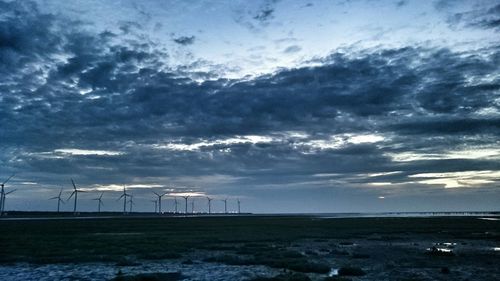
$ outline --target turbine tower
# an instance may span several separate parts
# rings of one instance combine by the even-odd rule
[[[224,203],[224,213],[227,214],[227,199],[222,200]]]
[[[194,214],[195,201],[194,197],[191,202],[191,213]]]
[[[4,192],[3,195],[3,201],[2,208],[0,212],[3,214],[4,212],[5,205],[6,195],[10,194],[16,191],[18,189],[13,189],[15,190],[12,190],[8,192]]]
[[[100,196],[97,198],[91,200],[98,201],[98,213],[102,212],[101,211],[101,205],[105,205],[102,202],[102,197],[104,193],[103,191]]]
[[[49,200],[52,200],[57,199],[57,211],[59,214],[60,210],[60,203],[63,203],[64,205],[64,202],[61,197],[61,196],[63,189],[62,187],[58,195],[58,196],[50,198]]]
[[[211,214],[211,202],[213,199],[209,197],[206,197],[208,201],[208,213]]]
[[[191,196],[182,196],[185,200],[185,214],[187,214],[188,210],[188,198]]]
[[[16,175],[14,174],[13,174],[2,183],[0,184],[1,188],[0,193],[0,216],[4,215],[3,214],[4,205],[5,197],[5,192],[4,187],[7,182]]]
[[[123,198],[124,203],[123,208],[123,214],[126,214],[127,198],[128,197],[132,196],[130,195],[126,192],[126,188],[124,185],[123,189],[123,193],[117,200],[117,201]]]
[[[241,202],[238,198],[237,200],[238,210],[238,214],[241,214],[241,207],[240,209],[241,205]]]
[[[81,190],[78,190],[72,178],[71,180],[74,190],[71,194],[67,201],[74,195],[74,208],[73,213],[76,214],[77,206],[77,201],[78,193],[81,192],[85,192]]]
[[[162,213],[162,207],[161,202],[163,201],[161,201],[163,196],[164,196],[168,193],[165,193],[161,194],[161,195],[154,191],[153,192],[158,198],[159,215],[160,214]]]

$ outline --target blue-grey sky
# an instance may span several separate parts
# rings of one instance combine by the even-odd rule
[[[27,210],[54,210],[56,202],[48,200],[64,188],[63,196],[69,197],[72,177],[80,188],[90,191],[79,196],[79,210],[96,210],[95,198],[103,191],[104,210],[120,210],[121,203],[116,201],[124,184],[135,197],[137,210],[153,210],[153,192],[168,192],[170,196],[193,195],[198,212],[208,208],[204,196],[214,197],[214,211],[223,211],[222,199],[228,198],[230,210],[235,210],[238,197],[245,212],[332,212],[498,210],[500,198],[500,1],[407,1],[123,1],[0,1],[0,180],[17,173],[5,190],[18,189],[7,196],[6,209]],[[164,210],[174,209],[171,196],[164,201]],[[62,209],[72,210],[70,201]]]

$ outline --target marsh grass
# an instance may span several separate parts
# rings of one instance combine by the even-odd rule
[[[447,267],[442,267],[440,271],[442,274],[450,274],[450,269]]]
[[[175,281],[184,279],[184,276],[179,272],[173,272],[169,273],[146,273],[134,275],[124,275],[120,273],[114,278],[110,280],[113,281]]]
[[[204,260],[206,262],[216,262],[231,265],[265,265],[274,268],[280,268],[287,269],[299,272],[303,272],[326,273],[330,271],[330,265],[323,263],[310,261],[306,256],[296,251],[272,247],[251,247],[251,251],[246,250],[242,251],[238,251],[239,255],[229,254],[223,254],[210,257]]]
[[[251,281],[309,281],[311,280],[307,275],[299,273],[290,273],[286,274],[282,274],[272,277],[258,277],[248,280]]]
[[[48,220],[14,221],[0,220],[0,227],[2,234],[0,241],[0,263],[19,262],[42,263],[115,262],[122,261],[124,256],[134,256],[137,260],[160,259],[178,259],[198,249],[213,251],[223,251],[255,264],[263,264],[279,268],[286,268],[306,272],[323,272],[327,265],[308,263],[309,258],[298,252],[286,248],[292,245],[297,245],[299,241],[312,240],[324,242],[335,239],[349,243],[376,233],[381,236],[398,237],[406,233],[431,237],[444,237],[455,239],[474,237],[475,239],[500,240],[498,230],[500,225],[498,221],[479,220],[469,217],[423,218],[367,218],[319,219],[303,216],[288,217],[280,216],[236,216],[230,217],[171,218],[167,217],[128,217],[108,219],[102,218],[78,220]],[[348,253],[332,247],[333,254],[341,255]]]
[[[338,273],[339,276],[362,276],[366,274],[364,270],[359,267],[353,266],[347,266],[339,268]]]
[[[335,276],[331,277],[326,277],[322,280],[325,281],[351,281],[352,279],[347,278],[338,276]]]
[[[353,253],[351,257],[354,259],[369,259],[370,257],[370,255],[369,254],[359,253]]]

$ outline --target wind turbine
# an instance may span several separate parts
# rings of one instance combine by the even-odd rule
[[[195,201],[194,197],[191,202],[191,213],[194,214]]]
[[[132,196],[130,195],[126,192],[126,188],[124,185],[123,190],[123,194],[116,200],[118,201],[123,198],[124,203],[123,208],[123,213],[126,214],[126,207],[127,201],[127,197]]]
[[[154,214],[155,213],[157,213],[158,201],[156,200],[151,200],[152,203],[153,201],[155,208]]]
[[[58,195],[58,196],[50,198],[49,200],[52,200],[57,199],[57,211],[59,214],[60,210],[60,203],[62,202],[64,205],[64,202],[61,197],[61,196],[63,189],[62,187]]]
[[[84,192],[86,191],[79,190],[77,189],[75,184],[72,178],[71,180],[74,190],[71,194],[67,201],[74,195],[74,209],[73,213],[76,214],[77,206],[77,201],[78,193],[80,192]]]
[[[101,211],[101,205],[105,205],[102,202],[102,197],[104,193],[103,191],[100,196],[97,198],[91,200],[98,201],[98,213],[102,212]]]
[[[187,214],[188,206],[188,198],[191,196],[183,196],[181,197],[185,199],[185,214]]]
[[[178,203],[177,198],[178,197],[174,197],[175,211],[175,213],[178,213],[178,205],[181,203]]]
[[[163,201],[161,201],[163,196],[164,196],[168,193],[165,193],[161,194],[161,195],[154,191],[153,192],[158,198],[159,215],[160,214],[162,213],[162,207],[161,202]]]
[[[238,198],[237,200],[238,208],[238,214],[241,214],[241,210],[240,205],[241,207],[241,202]]]
[[[227,214],[227,199],[223,199],[222,201],[224,202],[224,213]]]
[[[133,204],[134,206],[135,204],[133,201],[133,197],[132,195],[128,196],[130,197],[129,202],[130,206],[129,204],[129,213],[132,213]]]
[[[3,203],[2,207],[1,212],[3,215],[5,206],[6,195],[10,194],[17,190],[18,189],[13,189],[15,190],[12,190],[8,192],[5,193],[4,191],[3,196]]]
[[[2,183],[0,184],[1,188],[0,193],[0,216],[3,215],[4,204],[5,198],[5,192],[4,187],[7,182],[13,177],[16,175],[14,174],[13,174]]]
[[[209,197],[206,197],[208,201],[208,213],[211,214],[211,202],[213,199]]]

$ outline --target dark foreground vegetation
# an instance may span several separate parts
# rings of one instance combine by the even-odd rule
[[[2,236],[0,240],[0,261],[4,263],[18,261],[40,263],[107,261],[122,261],[124,256],[132,255],[140,259],[160,259],[177,258],[187,252],[197,249],[220,250],[230,249],[235,250],[233,261],[230,257],[214,257],[213,261],[224,258],[230,263],[246,262],[236,257],[252,255],[268,264],[273,264],[268,258],[273,255],[281,259],[302,260],[302,254],[275,248],[268,243],[290,244],[299,239],[351,239],[362,238],[368,235],[379,234],[381,239],[392,239],[403,234],[418,234],[436,237],[500,240],[500,221],[491,221],[468,217],[416,218],[367,218],[321,219],[310,217],[251,217],[157,218],[129,218],[69,220],[0,221]],[[237,247],[228,244],[241,244]]]
[[[500,261],[499,252],[475,252],[471,245],[475,243],[483,250],[483,245],[496,245],[500,243],[500,221],[479,219],[471,217],[395,218],[348,218],[326,219],[303,216],[232,216],[228,217],[137,217],[51,220],[0,220],[2,235],[0,242],[0,263],[5,265],[21,262],[36,264],[107,262],[120,266],[132,266],[152,260],[177,260],[185,265],[200,264],[223,264],[233,266],[264,266],[285,272],[275,276],[257,277],[253,280],[309,280],[310,275],[324,276],[325,280],[347,280],[372,276],[376,266],[388,271],[402,272],[407,268],[429,268],[435,274],[453,275],[460,264],[489,267]],[[424,250],[436,242],[457,241],[460,247],[467,250],[457,255],[443,254]],[[117,276],[116,280],[173,280],[182,279],[181,273],[160,275]],[[327,277],[335,267],[335,276]]]

